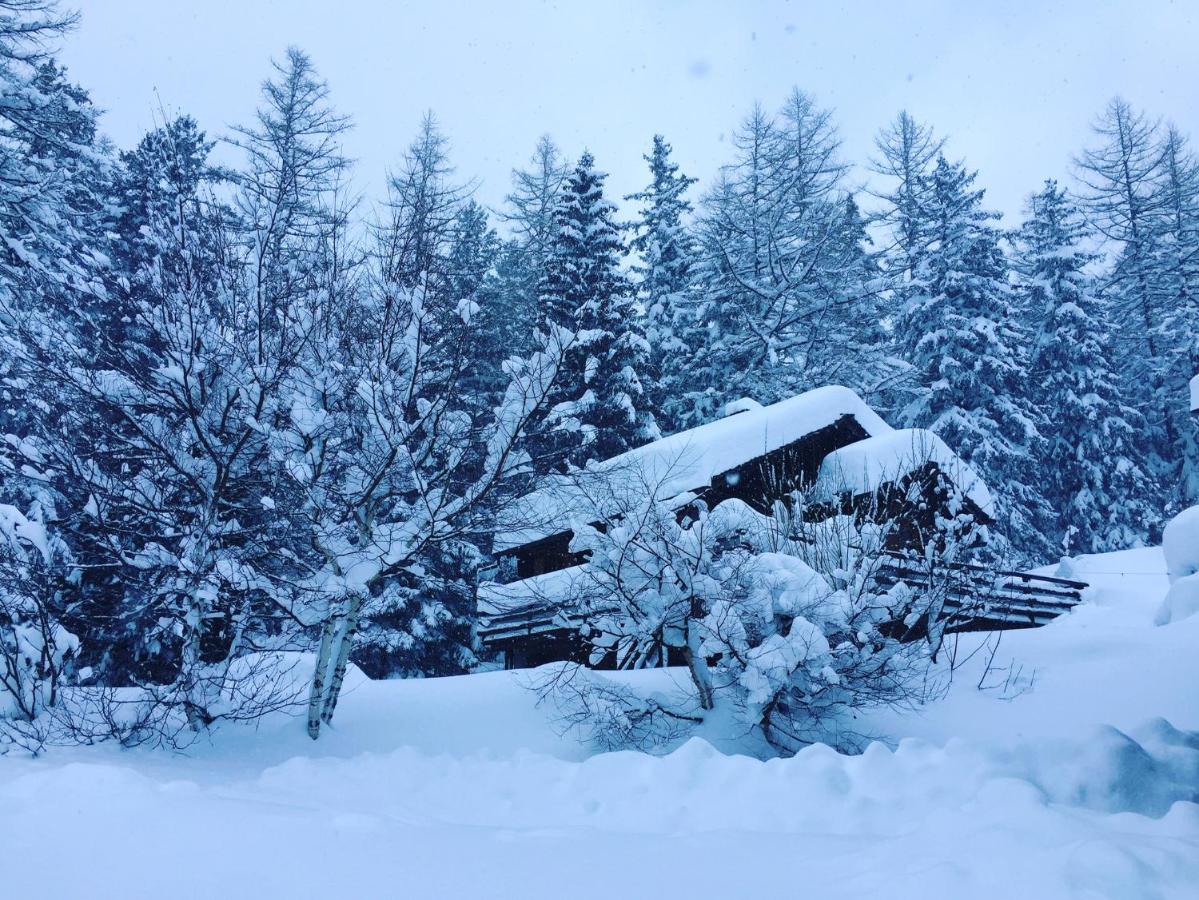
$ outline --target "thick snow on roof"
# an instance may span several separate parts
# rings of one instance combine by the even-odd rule
[[[1199,412],[1199,374],[1197,374],[1190,380],[1190,408],[1192,412]]]
[[[790,444],[811,433],[832,424],[850,414],[868,435],[880,435],[893,431],[853,390],[839,386],[825,386],[763,408],[740,400],[734,406],[744,411],[653,442],[592,466],[578,476],[555,478],[544,488],[520,500],[507,517],[510,524],[495,535],[498,552],[567,530],[573,517],[594,515],[598,496],[619,491],[622,482],[628,492],[644,496],[649,486],[659,501],[708,486],[715,476]]]
[[[933,462],[988,516],[995,516],[993,500],[987,487],[980,477],[935,434],[924,429],[901,429],[870,437],[833,451],[822,461],[815,488],[818,495],[831,498],[848,492],[857,495],[875,491],[884,484],[894,482],[928,462]]]
[[[528,578],[508,584],[501,584],[494,582],[484,582],[479,585],[477,604],[479,613],[484,616],[500,615],[536,602],[555,603],[578,597],[590,582],[583,566],[579,565]]]

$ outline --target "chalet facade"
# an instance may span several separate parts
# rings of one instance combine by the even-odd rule
[[[949,505],[968,522],[989,525],[995,512],[988,487],[936,436],[924,431],[892,429],[850,389],[827,386],[767,407],[740,400],[726,418],[656,441],[593,467],[580,476],[559,479],[515,504],[510,525],[496,534],[493,580],[479,587],[479,637],[486,648],[502,655],[507,668],[523,668],[557,660],[588,661],[590,645],[584,634],[586,624],[570,611],[589,586],[586,559],[570,550],[570,522],[583,518],[597,524],[609,515],[606,505],[623,508],[605,493],[609,484],[672,504],[682,516],[699,499],[712,508],[733,497],[768,515],[775,502],[801,490],[809,500],[803,513],[809,518],[846,514],[883,518],[895,525],[887,536],[897,560],[884,576],[898,581],[905,576],[901,552],[932,535],[937,519],[950,514]],[[997,573],[980,570],[962,580],[966,592],[972,583],[1006,595],[986,607],[997,611],[989,618],[974,617],[965,627],[992,628],[1029,627],[1042,624],[1077,602],[1084,585],[1019,573]]]

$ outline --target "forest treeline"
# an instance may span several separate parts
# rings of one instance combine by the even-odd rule
[[[975,174],[933,127],[904,112],[880,128],[870,160],[845,159],[832,112],[798,89],[775,111],[755,106],[736,128],[726,164],[703,189],[674,163],[667,139],[647,134],[645,189],[631,196],[632,221],[620,221],[595,158],[569,159],[543,136],[498,209],[483,208],[454,169],[449,140],[429,114],[397,158],[384,199],[355,199],[341,141],[348,125],[310,58],[294,48],[272,65],[254,119],[224,136],[235,164],[214,164],[215,137],[184,113],[120,150],[103,138],[99,113],[51,54],[72,18],[42,0],[0,0],[0,535],[0,656],[11,705],[32,721],[62,680],[108,688],[139,686],[154,699],[131,714],[107,694],[99,718],[132,732],[182,718],[190,728],[261,714],[278,701],[264,651],[302,648],[316,653],[308,726],[314,734],[331,718],[349,660],[377,677],[462,671],[473,665],[474,585],[497,509],[538,479],[719,417],[727,403],[746,396],[766,404],[827,383],[852,387],[894,424],[933,430],[994,487],[1009,553],[1032,561],[1153,541],[1170,512],[1199,501],[1199,433],[1188,411],[1187,382],[1199,369],[1199,164],[1186,136],[1116,98],[1099,113],[1062,184],[1030,172],[1027,211],[1018,228],[1003,229]],[[877,195],[855,196],[852,164],[870,168]]]

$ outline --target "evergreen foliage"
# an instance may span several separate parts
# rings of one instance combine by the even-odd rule
[[[1047,181],[1043,189],[1029,199],[1028,217],[1015,236],[1014,267],[1018,273],[1022,307],[1039,326],[1030,361],[1034,399],[1046,418],[1040,463],[1042,492],[1057,517],[1053,536],[1065,553],[1099,553],[1132,546],[1147,540],[1149,523],[1157,516],[1151,500],[1155,491],[1139,460],[1138,442],[1146,427],[1143,417],[1123,401],[1113,362],[1110,313],[1086,271],[1096,256],[1086,250],[1091,238],[1077,205],[1054,181]]]
[[[550,244],[539,284],[539,305],[548,324],[573,331],[575,339],[557,386],[551,436],[557,445],[552,465],[582,466],[588,459],[605,459],[660,436],[654,415],[646,406],[643,376],[649,366],[650,350],[630,283],[620,267],[625,251],[615,219],[615,206],[603,196],[604,174],[595,170],[593,157],[585,152],[563,187],[555,214],[555,232]]]
[[[640,257],[633,270],[637,278],[637,295],[646,321],[646,336],[650,346],[651,400],[668,432],[675,430],[683,423],[672,412],[679,398],[686,394],[686,366],[691,351],[694,326],[687,320],[693,316],[694,297],[692,272],[696,250],[687,219],[693,209],[685,194],[696,180],[680,173],[677,164],[671,160],[671,147],[661,135],[655,135],[650,154],[644,157],[649,164],[651,182],[645,189],[628,197],[642,205],[629,248]]]
[[[1044,528],[1049,514],[1036,477],[1035,462],[1040,456],[1040,416],[1031,398],[1027,365],[1030,331],[1021,319],[1008,279],[1008,269],[994,222],[999,216],[982,208],[983,191],[974,187],[975,175],[940,156],[931,176],[920,229],[924,246],[894,323],[900,350],[912,366],[922,389],[900,413],[906,425],[930,428],[990,482],[1003,485],[1004,522],[1019,553],[1048,551]]]

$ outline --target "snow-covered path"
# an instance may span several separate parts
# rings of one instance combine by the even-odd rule
[[[1150,623],[1166,587],[1159,550],[1144,550],[1084,559],[1078,572],[1099,586],[1092,603],[1044,629],[1005,636],[997,662],[1013,657],[1037,675],[1031,689],[1011,699],[975,689],[968,665],[945,700],[915,716],[884,715],[862,724],[904,739],[849,757],[815,746],[786,761],[727,754],[696,738],[663,758],[624,752],[591,756],[570,735],[561,736],[510,672],[426,682],[359,683],[346,698],[336,730],[312,745],[295,722],[272,722],[257,734],[228,732],[188,757],[104,749],[0,760],[0,896],[17,898],[270,897],[655,898],[665,896],[1007,898],[1110,897],[1195,898],[1199,887],[1199,617],[1158,629]],[[672,673],[642,674],[663,682]]]

